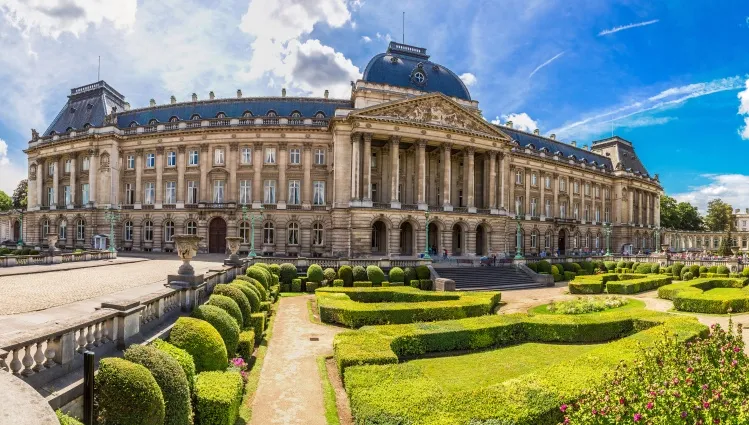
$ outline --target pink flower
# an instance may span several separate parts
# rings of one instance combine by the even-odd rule
[[[560,411],[564,413],[564,411],[565,413],[568,407],[566,404],[564,404],[560,406]]]
[[[708,402],[704,402],[703,404],[703,408],[706,409],[708,409],[710,407],[710,403]]]
[[[652,409],[654,405],[653,402],[648,402],[646,406],[647,409],[650,410]]]
[[[637,414],[634,414],[633,419],[636,423],[637,422],[642,418],[642,415],[639,413],[635,413]]]
[[[741,351],[739,347],[737,346],[736,345],[733,349],[734,352],[737,353],[740,351]]]
[[[681,418],[685,418],[687,417],[687,413],[686,411],[682,411],[681,414]]]

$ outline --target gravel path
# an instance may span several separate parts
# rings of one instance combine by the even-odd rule
[[[321,385],[316,358],[322,355],[332,354],[332,342],[335,335],[345,329],[331,326],[314,324],[309,321],[307,303],[313,296],[281,297],[275,320],[273,333],[261,373],[259,386],[254,398],[251,425],[327,425]]]

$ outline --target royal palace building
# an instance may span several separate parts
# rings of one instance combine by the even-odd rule
[[[238,90],[236,97],[199,99],[194,93],[189,101],[157,105],[153,99],[147,107],[132,109],[123,95],[103,81],[73,89],[63,109],[44,133],[33,131],[28,147],[28,209],[21,224],[16,215],[5,225],[14,239],[21,235],[27,244],[45,246],[48,234],[59,234],[59,247],[86,248],[109,235],[111,219],[117,248],[159,251],[173,249],[173,235],[184,233],[201,235],[201,250],[224,253],[227,235],[243,237],[243,251],[249,249],[253,226],[255,250],[270,255],[329,256],[412,256],[429,249],[455,256],[515,252],[517,223],[521,226],[523,253],[581,253],[605,249],[605,231],[611,230],[611,250],[643,251],[656,249],[661,185],[642,165],[631,142],[616,136],[582,145],[515,129],[510,121],[500,126],[487,122],[464,84],[450,69],[431,61],[425,49],[392,42],[386,52],[372,58],[359,81],[353,82],[349,99],[290,97],[246,97]]]

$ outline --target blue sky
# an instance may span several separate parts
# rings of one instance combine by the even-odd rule
[[[372,55],[384,51],[390,39],[401,40],[401,12],[406,12],[405,42],[427,48],[433,59],[463,77],[487,120],[513,123],[582,144],[614,133],[631,141],[651,174],[658,173],[667,193],[703,206],[716,195],[738,207],[749,207],[749,174],[742,158],[749,140],[745,119],[749,121],[749,2],[736,0],[700,1],[499,1],[249,0],[210,2],[187,0],[136,1],[132,0],[0,0],[0,153],[0,190],[10,191],[25,172],[23,149],[30,136],[30,127],[43,131],[65,102],[70,88],[95,81],[98,55],[102,57],[102,78],[123,93],[134,107],[146,105],[151,97],[164,104],[172,94],[182,101],[195,92],[203,99],[211,89],[219,96],[232,96],[239,87],[247,95],[277,95],[284,86],[291,95],[319,95],[328,88],[333,96],[348,97],[350,80],[356,80]]]

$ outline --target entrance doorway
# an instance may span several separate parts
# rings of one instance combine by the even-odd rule
[[[566,241],[567,237],[566,232],[565,230],[560,230],[558,238],[558,251],[560,256],[565,255],[566,247]]]
[[[487,237],[486,228],[482,225],[478,225],[476,231],[476,254],[479,256],[488,255]]]
[[[387,232],[385,224],[381,221],[377,221],[372,225],[371,246],[371,253],[375,255],[387,255]]]
[[[209,253],[226,253],[226,246],[227,226],[226,222],[223,218],[217,217],[209,223]]]
[[[413,226],[408,222],[404,222],[400,227],[400,251],[401,255],[411,256],[414,255],[414,235]]]
[[[459,256],[463,254],[464,243],[463,238],[464,233],[461,225],[455,224],[452,230],[452,256]]]
[[[434,256],[440,254],[441,247],[439,241],[440,240],[439,235],[439,227],[434,223],[430,223],[428,228],[429,232],[429,237],[428,246],[430,251],[430,255]]]
[[[13,235],[12,236],[15,241],[17,241],[21,240],[21,226],[20,221],[16,220],[14,223],[13,231]]]

